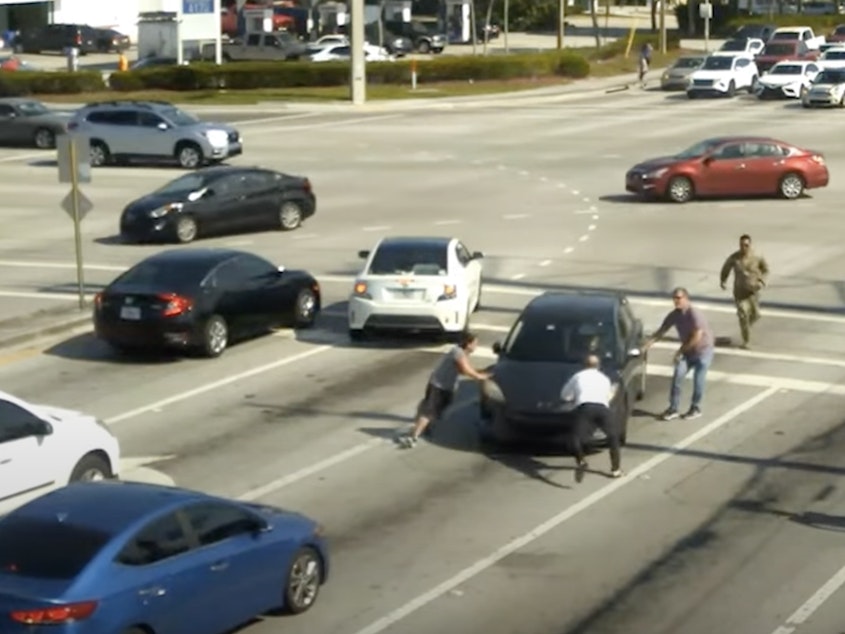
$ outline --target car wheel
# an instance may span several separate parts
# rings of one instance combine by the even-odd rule
[[[34,132],[33,142],[35,146],[40,149],[51,149],[56,147],[56,141],[55,134],[50,130],[46,128],[40,128]]]
[[[366,337],[363,329],[349,329],[348,332],[349,339],[354,342],[364,341]]]
[[[284,607],[290,614],[300,614],[305,612],[313,606],[318,597],[323,576],[322,561],[314,548],[304,547],[296,552],[288,572],[284,590]]]
[[[694,187],[692,182],[688,177],[682,176],[675,176],[669,181],[667,189],[668,198],[673,202],[678,203],[685,203],[691,200],[694,195]]]
[[[734,97],[736,93],[736,85],[735,83],[732,79],[728,87],[727,93],[726,93],[728,97]]]
[[[788,173],[782,177],[779,186],[779,190],[782,197],[791,200],[799,198],[803,194],[805,186],[803,179],[796,173]]]
[[[90,147],[89,162],[92,167],[98,167],[106,165],[108,163],[110,156],[110,152],[108,146],[101,141],[97,140],[90,141]]]
[[[313,326],[318,312],[318,301],[314,292],[309,289],[303,289],[298,295],[295,303],[294,326],[297,328],[308,328]]]
[[[297,228],[301,225],[303,217],[302,209],[299,203],[292,201],[286,201],[282,203],[279,212],[279,223],[282,230],[287,231],[293,230]]]
[[[182,143],[177,146],[176,151],[176,157],[180,166],[185,169],[194,169],[199,168],[202,164],[204,159],[202,151],[200,147],[193,143]]]
[[[431,47],[430,43],[426,41],[422,41],[418,46],[418,50],[420,54],[429,54],[431,51]]]
[[[636,393],[636,400],[641,401],[644,399],[647,392],[647,362],[643,363],[641,378],[640,376],[640,384]]]
[[[97,454],[91,453],[83,456],[73,469],[70,477],[69,482],[90,482],[106,480],[111,478],[113,473],[108,460]]]
[[[692,100],[697,98],[697,94],[691,91],[686,92],[688,99]]]
[[[198,225],[195,219],[191,216],[183,216],[177,221],[175,231],[178,242],[183,244],[191,242],[195,240],[198,234]]]
[[[222,355],[227,347],[229,333],[226,321],[218,315],[213,315],[207,321],[203,330],[203,336],[202,349],[203,355],[209,358],[216,358]]]
[[[757,75],[753,75],[750,85],[748,89],[749,94],[751,94],[755,91],[757,87],[758,79]]]

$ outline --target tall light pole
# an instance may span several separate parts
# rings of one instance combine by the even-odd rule
[[[509,29],[509,0],[504,0],[503,21],[504,19],[504,49],[506,54],[509,53],[508,37]]]
[[[350,44],[351,48],[350,81],[350,95],[353,105],[364,105],[366,101],[366,62],[365,55],[364,0],[350,0]]]
[[[660,41],[661,53],[666,54],[667,52],[667,40],[666,17],[666,6],[667,0],[660,0]],[[659,0],[651,0],[655,2]]]
[[[565,10],[565,0],[559,0],[558,13],[557,38],[557,49],[563,49],[564,32]]]

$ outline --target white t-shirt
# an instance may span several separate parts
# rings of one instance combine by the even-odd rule
[[[585,403],[591,403],[609,406],[612,388],[611,380],[598,369],[589,368],[578,372],[571,378],[563,388],[561,394],[561,400],[572,402],[573,408]]]

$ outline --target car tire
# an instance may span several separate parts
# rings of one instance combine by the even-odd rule
[[[202,150],[197,144],[190,142],[182,142],[176,145],[175,153],[175,157],[179,164],[184,169],[196,169],[201,168],[205,160]]]
[[[197,238],[199,231],[198,223],[194,217],[189,215],[183,215],[177,221],[176,226],[174,231],[177,242],[181,244],[186,244],[192,242]]]
[[[645,397],[647,393],[647,360],[643,364],[642,375],[641,373],[640,384],[635,396],[637,401],[642,401]]]
[[[759,80],[758,76],[754,75],[748,88],[748,93],[751,94],[756,90],[757,84]]]
[[[349,339],[354,342],[360,342],[366,340],[366,335],[364,329],[353,329],[349,328],[348,333]]]
[[[303,218],[303,213],[302,206],[298,203],[294,201],[286,201],[281,204],[279,211],[279,225],[282,231],[289,231],[297,229],[301,226]]]
[[[697,98],[697,94],[691,91],[689,91],[686,93],[689,100],[693,100]]]
[[[41,149],[52,149],[56,147],[56,137],[54,132],[47,128],[38,128],[33,135],[33,142],[36,148]]]
[[[791,172],[784,175],[779,182],[779,192],[782,197],[789,200],[799,199],[804,192],[805,186],[803,178],[798,174],[794,172]]]
[[[203,355],[207,358],[216,358],[221,356],[225,351],[228,345],[229,335],[228,326],[224,318],[218,315],[212,315],[206,322],[203,328],[202,334],[203,338],[201,346]]]
[[[294,306],[294,314],[293,321],[294,327],[303,329],[313,327],[319,310],[318,301],[315,293],[309,289],[303,289],[298,293]]]
[[[422,41],[418,46],[418,52],[421,54],[429,54],[431,51],[431,47],[430,43],[426,41]]]
[[[89,163],[91,167],[100,167],[108,164],[111,158],[110,150],[106,144],[98,139],[90,141]]]
[[[736,85],[735,83],[732,79],[731,82],[730,82],[726,93],[727,97],[733,98],[736,94]]]
[[[838,105],[839,108],[845,108],[845,94],[843,94],[843,95],[840,99]]]
[[[667,186],[666,194],[670,201],[680,204],[686,203],[693,199],[694,195],[694,186],[690,178],[683,176],[676,176],[671,178]]]
[[[283,596],[285,611],[291,614],[301,614],[309,610],[316,603],[319,593],[323,578],[323,563],[317,551],[311,547],[303,547],[296,552],[286,575]]]
[[[69,482],[86,482],[106,480],[112,478],[113,472],[109,461],[104,457],[95,453],[89,453],[82,457],[73,468],[70,477]]]

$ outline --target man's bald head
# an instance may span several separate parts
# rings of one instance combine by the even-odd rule
[[[585,367],[593,369],[596,369],[600,367],[600,361],[598,356],[594,354],[588,354],[585,359]]]

